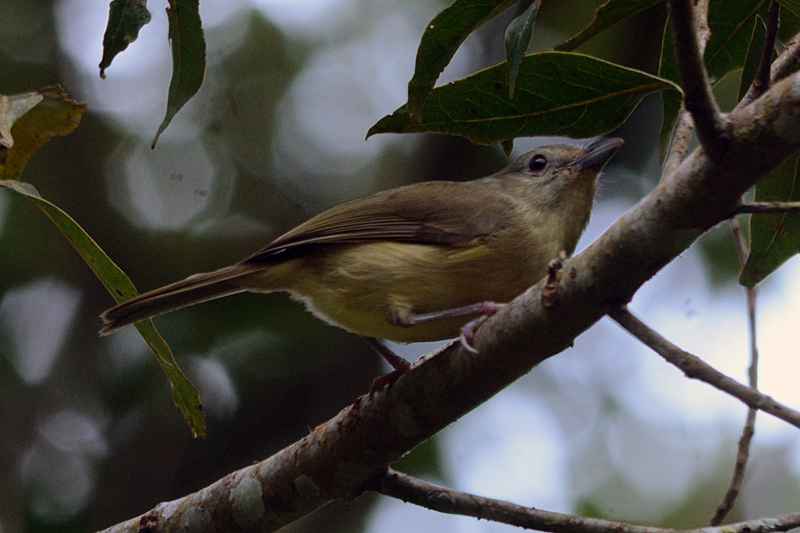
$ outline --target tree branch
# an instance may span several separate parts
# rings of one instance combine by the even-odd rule
[[[750,454],[750,450],[755,431],[755,425],[757,410],[750,406],[738,446],[733,475],[727,491],[710,522],[712,526],[721,524],[732,509],[741,490]],[[745,288],[748,313],[748,326],[750,338],[750,351],[751,357],[748,375],[749,387],[757,391],[758,377],[758,352],[756,336],[756,312],[757,288]],[[729,222],[736,244],[742,266],[746,264],[749,254],[749,249],[741,230],[738,218],[731,218]]]
[[[712,526],[717,526],[721,524],[732,509],[741,490],[747,463],[749,459],[751,445],[755,430],[755,424],[757,409],[749,408],[742,435],[739,440],[733,475],[728,489],[723,499],[709,523]]]
[[[712,161],[719,162],[726,154],[730,135],[729,126],[720,111],[714,98],[705,68],[695,25],[695,18],[690,0],[669,0],[668,4],[673,31],[677,66],[684,92],[684,105],[692,116],[700,143],[708,153]]]
[[[694,123],[691,115],[682,104],[677,125],[673,135],[669,153],[667,157],[662,170],[661,179],[671,175],[679,166],[686,154],[692,135],[694,128]]]
[[[771,68],[771,84],[777,83],[797,71],[800,66],[800,34],[792,39],[784,52],[776,59]]]
[[[694,128],[694,123],[690,113],[686,109],[682,102],[678,117],[678,122],[672,140],[669,153],[662,170],[662,179],[671,174],[676,170],[685,156],[691,139]],[[694,10],[695,16],[697,23],[697,32],[698,44],[700,56],[703,56],[707,43],[711,33],[707,23],[708,5],[708,0],[698,0]]]
[[[800,202],[754,202],[746,204],[741,204],[735,208],[731,216],[735,216],[739,214],[772,214],[795,213],[800,213]]]
[[[682,350],[665,339],[641,321],[625,307],[609,310],[609,316],[631,334],[660,355],[668,362],[679,368],[687,377],[700,380],[738,399],[750,407],[770,414],[800,429],[800,413],[751,388],[744,385],[718,371],[694,355]]]
[[[455,344],[423,359],[395,381],[364,396],[300,440],[262,462],[231,474],[197,493],[160,505],[146,514],[118,525],[108,531],[174,530],[183,528],[201,531],[235,526],[238,531],[273,531],[335,499],[352,499],[383,477],[390,463],[507,386],[540,362],[568,348],[575,338],[611,310],[630,300],[641,285],[692,244],[707,229],[729,217],[743,193],[800,146],[800,90],[800,75],[795,75],[772,87],[761,99],[729,116],[732,125],[731,148],[723,160],[713,162],[704,150],[696,150],[665,180],[579,255],[564,261],[553,307],[542,305],[543,280],[486,321],[476,332],[472,345],[481,353],[472,354]],[[751,391],[751,401],[760,408],[780,411],[780,406]]]
[[[414,478],[390,469],[375,490],[379,493],[443,513],[470,516],[524,528],[554,533],[607,533],[611,531],[618,533],[765,533],[789,530],[800,526],[800,514],[788,515],[727,525],[722,528],[707,527],[691,530],[665,529],[610,521],[601,519],[581,517],[516,505],[508,502],[478,496],[446,488]]]
[[[800,67],[800,33],[792,39],[787,47],[772,64],[770,86],[775,84],[796,72]],[[734,110],[736,112],[752,103],[756,99],[749,95],[749,90],[748,94],[739,102]]]

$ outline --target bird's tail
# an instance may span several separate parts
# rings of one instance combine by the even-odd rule
[[[246,286],[241,283],[241,279],[263,270],[263,267],[241,264],[236,264],[213,272],[197,274],[186,279],[137,296],[105,311],[100,315],[105,324],[99,333],[103,336],[114,332],[130,324],[190,305],[218,298],[246,290]]]

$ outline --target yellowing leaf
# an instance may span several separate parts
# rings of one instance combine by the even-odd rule
[[[65,92],[59,87],[49,87],[35,93],[28,93],[19,96],[29,103],[38,97],[40,101],[26,112],[17,118],[11,129],[11,135],[14,140],[13,145],[8,149],[5,158],[0,159],[0,179],[11,180],[18,180],[32,154],[53,136],[61,136],[70,134],[78,125],[85,109],[85,104],[80,104],[68,98]]]

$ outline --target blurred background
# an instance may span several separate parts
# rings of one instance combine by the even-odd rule
[[[59,82],[74,99],[87,103],[87,112],[73,136],[54,139],[35,154],[22,177],[76,219],[143,291],[240,260],[305,219],[345,200],[419,180],[468,180],[499,170],[507,160],[497,146],[477,147],[462,139],[428,135],[364,137],[369,126],[404,103],[419,38],[426,25],[447,3],[434,0],[201,0],[201,14],[209,46],[205,86],[176,117],[153,151],[148,147],[164,114],[171,67],[164,5],[150,3],[154,19],[100,80],[97,67],[108,10],[107,0],[0,0],[0,95],[28,92]],[[284,295],[238,295],[163,316],[155,321],[204,400],[209,438],[195,441],[171,401],[170,385],[133,328],[100,339],[98,314],[114,302],[57,229],[30,203],[2,189],[0,193],[0,533],[92,531],[144,513],[160,502],[181,497],[288,445],[369,390],[372,379],[388,370],[360,339],[322,323]],[[706,524],[727,487],[746,410],[742,404],[702,384],[689,381],[606,318],[578,339],[573,348],[549,361],[403,459],[397,468],[449,486],[538,508],[672,527],[697,527]],[[631,308],[670,340],[744,382],[749,350],[744,295],[736,280],[738,263],[728,227],[711,232],[638,292]],[[627,141],[604,173],[592,222],[578,249],[586,246],[658,182],[659,96],[648,97],[616,134]],[[778,400],[800,409],[796,332],[800,311],[800,262],[792,260],[763,284],[759,306],[760,387]],[[743,491],[730,520],[795,512],[800,498],[800,432],[759,413],[753,454]],[[375,495],[331,506],[285,529],[294,532],[510,532],[507,526],[438,514]],[[588,42],[579,51],[655,73],[666,10],[658,5]],[[530,50],[547,50],[591,22],[599,0],[544,0]],[[502,31],[514,15],[513,8],[465,42],[440,84],[502,61]],[[734,75],[717,86],[722,103],[730,107],[739,80]],[[397,346],[411,360],[432,346]],[[519,139],[514,155],[549,140]]]

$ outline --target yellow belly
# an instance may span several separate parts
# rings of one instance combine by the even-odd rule
[[[385,242],[334,247],[319,256],[292,260],[271,268],[247,285],[254,290],[285,290],[304,303],[316,316],[356,334],[402,342],[416,342],[440,340],[457,337],[462,326],[474,317],[460,317],[437,320],[408,327],[393,325],[386,318],[390,316],[404,317],[409,313],[418,314],[457,308],[485,301],[508,302],[541,278],[546,270],[547,260],[530,261],[526,258],[498,257],[490,246],[484,245],[472,248],[460,248]]]

